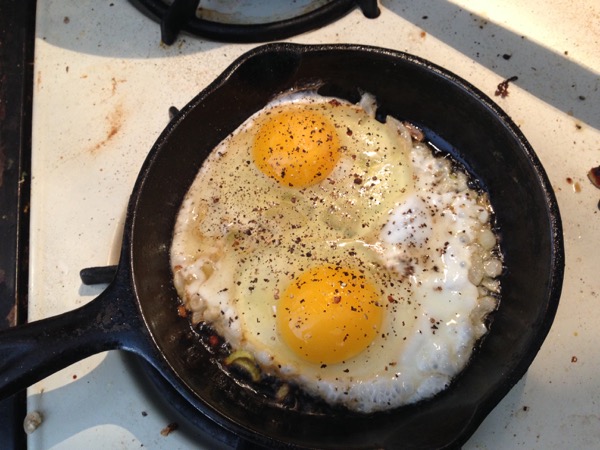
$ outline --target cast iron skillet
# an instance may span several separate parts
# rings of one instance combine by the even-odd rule
[[[535,153],[512,121],[487,96],[456,76],[424,60],[403,53],[367,46],[268,44],[243,55],[178,114],[160,136],[143,165],[129,203],[120,262],[114,280],[102,295],[75,311],[0,333],[0,395],[9,395],[86,356],[112,348],[132,351],[148,361],[199,415],[203,415],[241,437],[265,446],[340,449],[375,448],[438,448],[462,445],[497,403],[525,373],[550,329],[557,308],[563,279],[564,259],[560,214],[549,181]],[[451,153],[465,165],[489,193],[499,227],[506,268],[502,276],[503,296],[488,333],[469,365],[450,388],[432,400],[388,412],[364,416],[346,413],[319,415],[281,409],[244,390],[219,370],[203,347],[196,345],[187,320],[179,317],[169,264],[169,250],[175,217],[182,199],[206,156],[216,144],[275,95],[290,89],[319,85],[321,93],[356,100],[364,90],[375,95],[380,106],[379,116],[390,114],[423,127],[433,143]]]

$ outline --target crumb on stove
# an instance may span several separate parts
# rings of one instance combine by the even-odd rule
[[[510,81],[511,82],[517,81],[519,77],[515,76],[506,79],[500,83],[499,83],[495,92],[495,95],[504,98],[508,96],[509,94],[508,89]]]
[[[178,429],[179,427],[178,423],[175,422],[168,424],[166,427],[161,430],[160,434],[163,436],[167,436],[172,432]]]
[[[42,424],[43,418],[42,414],[38,411],[32,411],[27,414],[24,420],[23,425],[24,431],[28,434],[32,433]]]

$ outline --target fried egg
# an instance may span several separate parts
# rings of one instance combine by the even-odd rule
[[[490,221],[491,208],[486,196],[468,187],[467,177],[445,159],[435,157],[428,145],[413,142],[409,132],[400,122],[390,117],[383,123],[374,119],[375,100],[367,94],[358,105],[301,91],[278,99],[256,113],[215,148],[204,164],[184,200],[175,227],[171,255],[175,286],[193,321],[210,324],[234,350],[250,351],[264,372],[275,375],[332,404],[367,413],[396,407],[430,397],[443,390],[467,363],[477,339],[486,332],[485,316],[496,307],[501,263]]]

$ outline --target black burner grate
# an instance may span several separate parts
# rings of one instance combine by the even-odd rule
[[[133,5],[160,24],[161,28],[161,41],[170,46],[175,42],[180,32],[184,31],[193,35],[223,42],[252,43],[279,40],[300,34],[307,31],[319,28],[340,18],[358,6],[366,18],[377,18],[380,13],[377,0],[333,0],[309,12],[303,13],[292,18],[257,24],[248,24],[226,23],[203,19],[196,14],[202,0],[174,0],[170,2],[163,0],[130,0]]]

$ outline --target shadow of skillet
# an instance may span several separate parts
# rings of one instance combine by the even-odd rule
[[[217,450],[235,447],[238,438],[230,438],[231,442],[222,442],[203,434],[176,411],[168,406],[157,390],[152,390],[148,384],[143,371],[150,369],[139,363],[136,356],[120,351],[111,351],[106,353],[100,364],[87,374],[78,378],[64,386],[30,396],[31,409],[36,409],[42,413],[44,420],[38,430],[29,437],[30,448],[52,448],[56,446],[85,442],[87,431],[97,427],[110,425],[124,430],[125,436],[130,435],[139,441],[144,448],[208,448]],[[177,423],[178,427],[172,435],[164,436],[160,432],[171,423]],[[132,403],[131,396],[126,394],[128,390],[141,392],[139,404]],[[60,404],[65,398],[70,398],[69,405],[70,409],[59,416]],[[120,442],[124,434],[115,433],[112,444]],[[52,433],[44,432],[44,427],[51,427]],[[110,443],[111,437],[107,437],[105,442]]]
[[[179,34],[175,43],[169,47],[161,43],[160,24],[133,5],[140,3],[135,1],[107,2],[100,3],[87,0],[76,2],[62,2],[54,0],[47,0],[38,6],[38,16],[43,18],[38,27],[37,37],[55,46],[84,54],[120,58],[137,59],[166,58],[207,52],[222,47],[227,44],[188,34],[184,31]],[[256,7],[261,11],[253,10],[250,15],[251,23],[263,17],[267,19],[274,9],[267,0],[253,5],[251,1],[249,7]],[[290,7],[292,11],[304,12],[301,5],[295,8],[289,5],[281,8],[281,16],[276,15],[270,20],[276,22],[287,17],[282,13]],[[260,45],[260,42],[245,44],[248,49]],[[370,20],[365,18],[365,24]]]
[[[36,31],[36,37],[51,45],[79,53],[114,58],[141,59],[166,58],[211,51],[224,45],[222,43],[190,37],[183,33],[174,45],[168,46],[161,43],[160,26],[133,6],[130,2],[96,2],[88,0],[79,2],[55,2],[49,0],[38,4],[37,16],[44,16]],[[124,21],[120,16],[128,16]]]
[[[429,2],[402,2],[391,0],[380,0],[383,6],[427,32],[505,79],[517,76],[516,85],[547,103],[596,129],[600,129],[600,114],[597,107],[600,102],[600,74],[575,62],[562,53],[568,49],[559,49],[560,53],[551,50],[531,40],[447,1]],[[490,80],[491,87],[479,87],[489,94],[494,92],[497,82]]]

